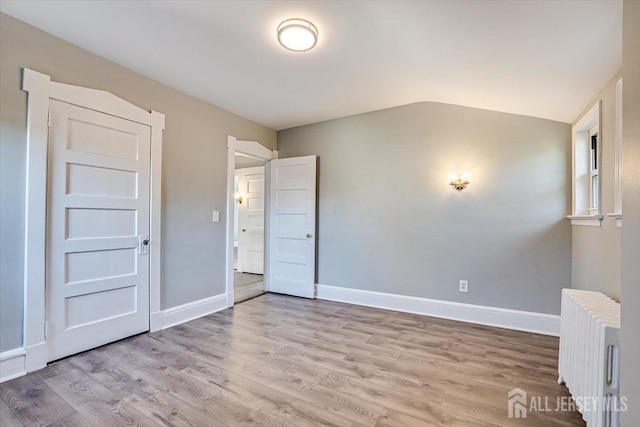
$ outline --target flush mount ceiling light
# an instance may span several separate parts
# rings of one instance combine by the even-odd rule
[[[279,43],[284,47],[289,50],[297,52],[304,52],[309,50],[316,45],[318,36],[318,29],[310,22],[303,19],[289,19],[282,22],[277,29],[277,35]]]

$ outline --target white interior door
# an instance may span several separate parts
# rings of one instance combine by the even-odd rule
[[[264,211],[265,201],[264,166],[260,167],[244,168],[237,171],[239,175],[239,193],[243,199],[239,206],[238,225],[238,271],[247,273],[264,274]]]
[[[92,110],[52,100],[50,105],[47,273],[48,359],[52,360],[102,345],[149,329],[149,261],[148,257],[149,211],[150,127]]]
[[[269,200],[269,291],[310,298],[314,297],[315,266],[316,192],[316,156],[299,157],[274,160],[270,161]]]

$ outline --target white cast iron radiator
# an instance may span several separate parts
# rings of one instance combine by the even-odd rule
[[[601,293],[572,289],[562,289],[561,326],[558,369],[559,373],[558,383],[565,383],[572,395],[588,427],[618,427],[619,390],[618,384],[620,317],[620,304]]]

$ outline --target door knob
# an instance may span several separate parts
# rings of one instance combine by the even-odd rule
[[[313,235],[309,233],[307,233],[306,238],[310,239],[311,237],[312,239]]]
[[[146,255],[147,253],[147,248],[150,242],[149,237],[150,236],[142,235],[139,238],[138,255]]]
[[[242,229],[242,232],[246,232],[246,229]]]

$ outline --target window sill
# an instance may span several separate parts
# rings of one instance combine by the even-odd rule
[[[571,221],[571,226],[585,226],[600,227],[603,216],[601,215],[570,215],[566,217]]]
[[[608,213],[606,217],[615,218],[616,222],[616,226],[620,228],[622,227],[622,214],[620,213]]]

